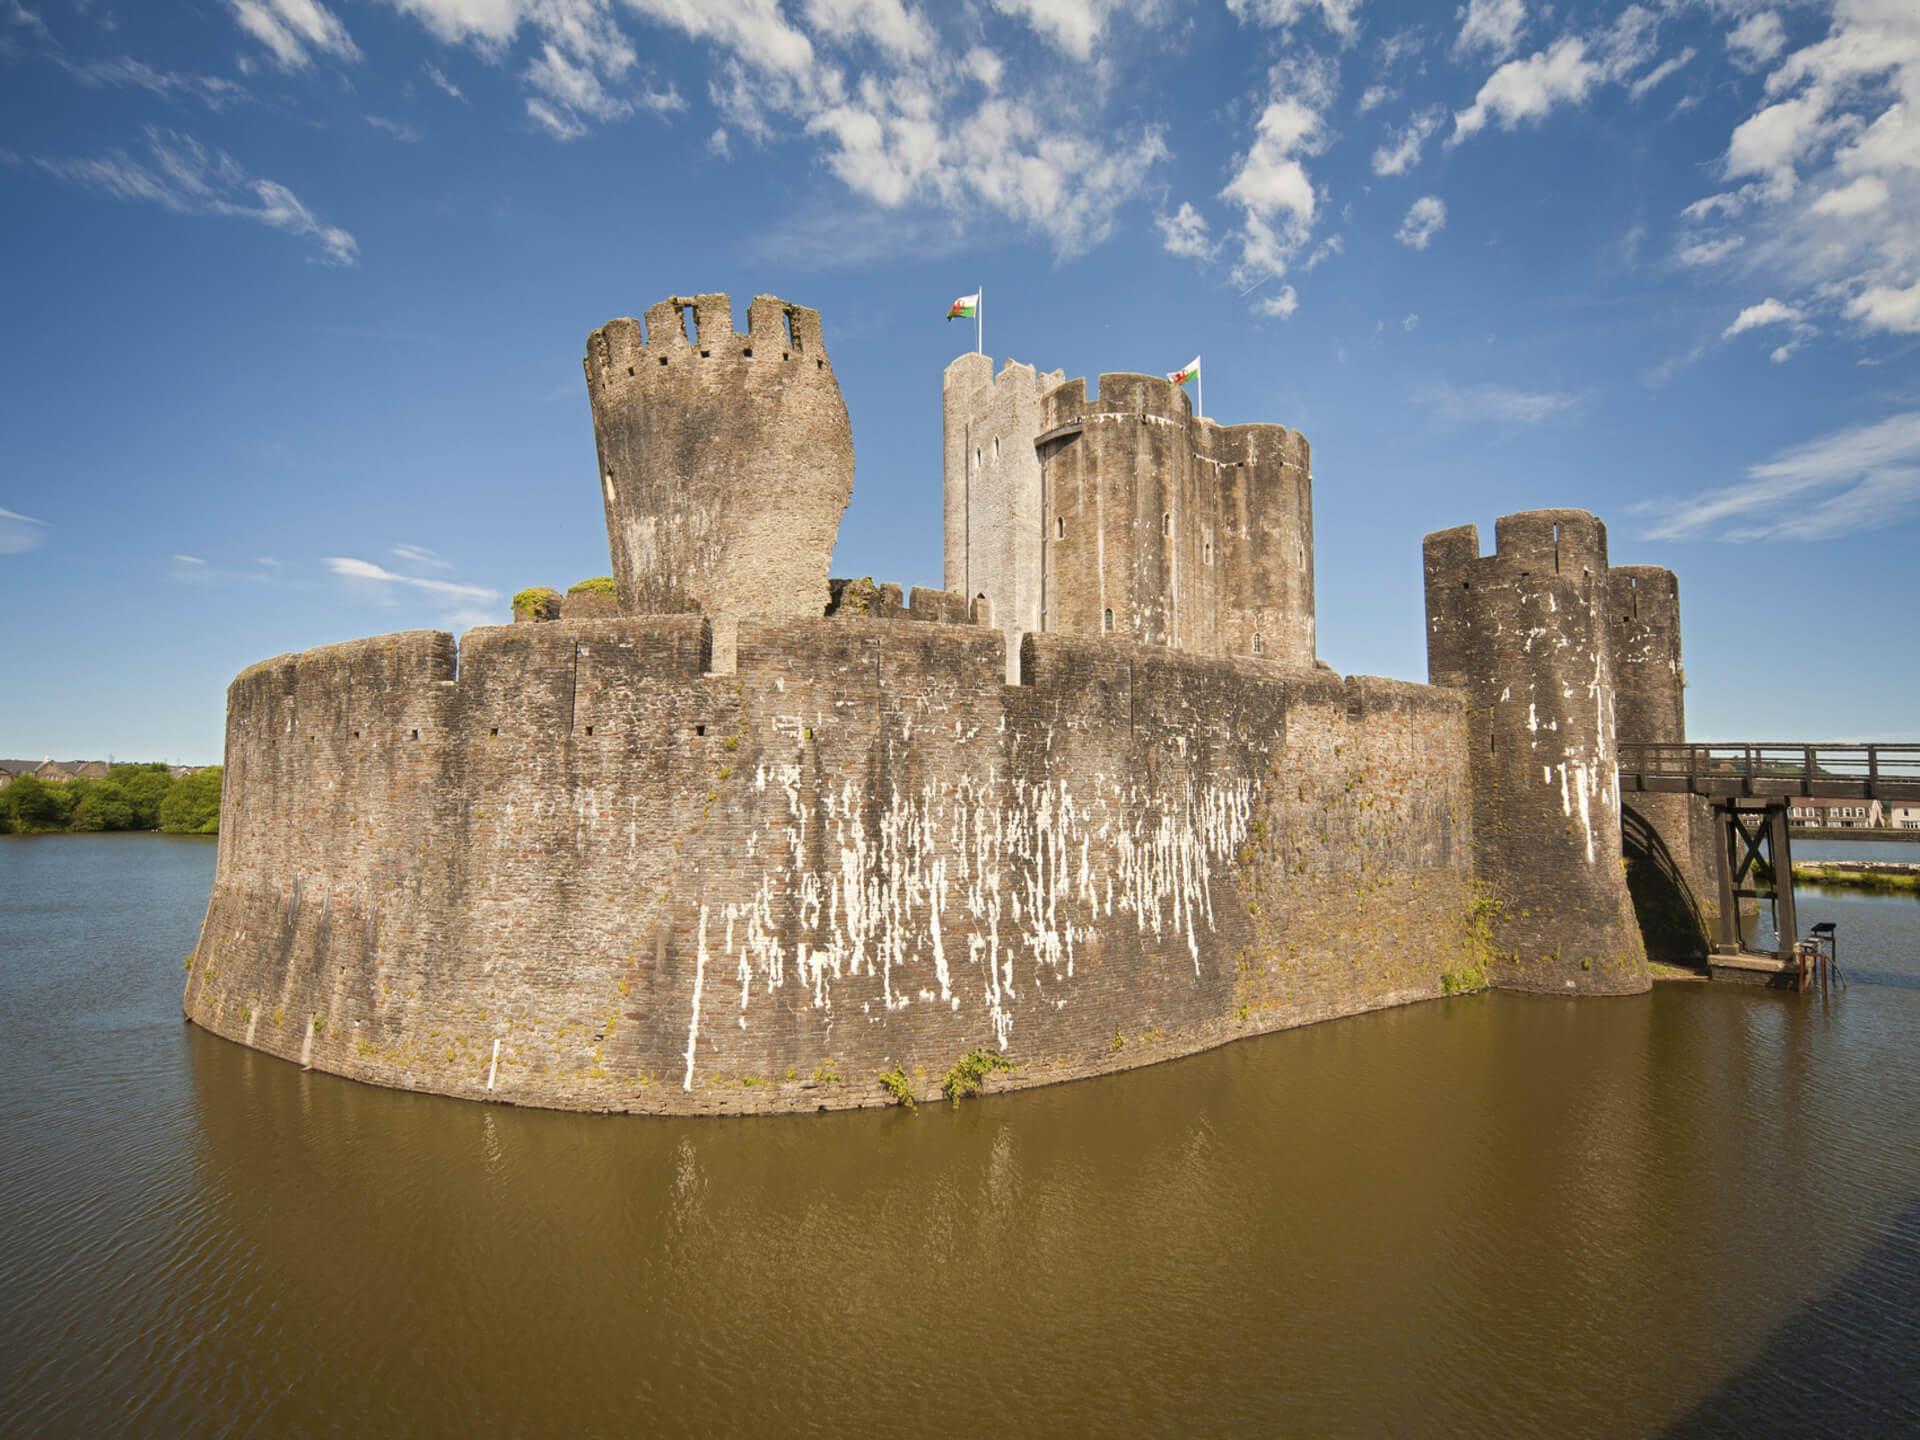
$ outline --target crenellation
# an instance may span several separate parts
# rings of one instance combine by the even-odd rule
[[[1254,1034],[1492,984],[1614,994],[1645,984],[1621,870],[1616,734],[1680,728],[1677,590],[1665,572],[1607,567],[1605,527],[1578,510],[1504,517],[1486,558],[1470,525],[1426,541],[1431,685],[1336,674],[1315,656],[1310,447],[1279,424],[1215,425],[1164,378],[1113,372],[1087,381],[967,354],[944,373],[944,588],[828,577],[853,468],[851,432],[816,312],[763,294],[737,330],[727,295],[674,296],[589,334],[584,359],[616,591],[523,591],[527,623],[380,637],[262,661],[232,682],[218,873],[182,1003],[195,1023],[264,1052],[375,1084],[519,1104],[680,1115],[832,1109],[887,1103],[879,1071],[936,1077],[968,1050],[990,1047],[1018,1067],[995,1083],[1013,1089],[1151,1062]]]

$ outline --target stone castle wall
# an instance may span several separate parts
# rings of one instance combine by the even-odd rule
[[[1274,425],[1221,426],[1194,416],[1185,393],[1160,376],[1103,374],[1091,399],[1084,379],[1068,380],[1011,362],[995,377],[989,357],[970,354],[952,362],[943,380],[948,588],[988,599],[1003,630],[1115,636],[1200,654],[1250,656],[1310,665],[1315,655],[1310,450],[1299,433]]]
[[[1678,580],[1671,570],[1653,566],[1615,566],[1610,568],[1606,618],[1610,633],[1616,691],[1617,738],[1620,744],[1685,742],[1686,732]],[[1665,938],[1667,949],[1682,949],[1687,958],[1704,953],[1704,940],[1719,910],[1711,815],[1703,797],[1645,793],[1633,796],[1630,806],[1654,828],[1687,889],[1704,929],[1699,936]]]
[[[690,613],[818,617],[826,607],[829,563],[852,487],[854,458],[848,416],[827,354],[818,313],[765,295],[753,298],[746,334],[734,330],[730,298],[719,293],[666,300],[648,310],[645,333],[633,318],[617,319],[590,334],[584,361],[596,437],[602,493],[621,608],[628,614]]]
[[[1538,510],[1501,517],[1496,523],[1496,554],[1481,556],[1477,528],[1470,525],[1427,536],[1424,549],[1431,682],[1460,688],[1467,696],[1473,781],[1475,874],[1502,906],[1495,928],[1496,947],[1508,957],[1495,967],[1493,983],[1514,989],[1627,994],[1650,986],[1645,950],[1623,874],[1612,635],[1606,619],[1610,584],[1605,528],[1594,516],[1578,510]]]
[[[1007,1084],[1041,1083],[1149,1062],[1247,1034],[1440,994],[1472,961],[1468,730],[1458,694],[1419,686],[1185,655],[1116,641],[1028,635],[1011,687],[999,632],[985,627],[857,619],[741,622],[734,673],[711,673],[711,622],[692,615],[559,622],[470,631],[457,653],[450,636],[420,631],[287,656],[248,669],[231,686],[221,861],[185,998],[189,1017],[216,1032],[314,1067],[386,1085],[541,1105],[688,1114],[882,1104],[877,1072],[899,1067],[924,1097],[969,1049],[999,1049],[1019,1067]]]

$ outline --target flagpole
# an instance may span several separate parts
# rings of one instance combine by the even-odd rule
[[[1196,419],[1204,415],[1204,366],[1202,365],[1199,373],[1196,377],[1199,404],[1196,413]]]
[[[984,286],[980,285],[977,291],[976,302],[976,323],[977,327],[976,348],[976,353],[984,353],[983,338]]]

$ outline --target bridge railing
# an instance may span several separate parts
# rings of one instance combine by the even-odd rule
[[[1811,744],[1789,742],[1628,744],[1620,746],[1620,768],[1623,786],[1634,790],[1765,797],[1920,799],[1920,744]]]

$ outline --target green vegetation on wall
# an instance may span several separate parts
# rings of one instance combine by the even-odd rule
[[[512,611],[516,620],[550,620],[559,618],[561,606],[561,595],[549,587],[530,587],[519,591],[512,598]]]
[[[581,580],[569,587],[567,594],[595,593],[613,597],[617,596],[615,581],[609,575]]]
[[[189,834],[215,834],[218,830],[222,767],[210,766],[176,779],[162,763],[113,766],[106,777],[51,781],[32,775],[20,776],[0,792],[0,833],[30,834],[63,832],[148,831]]]

